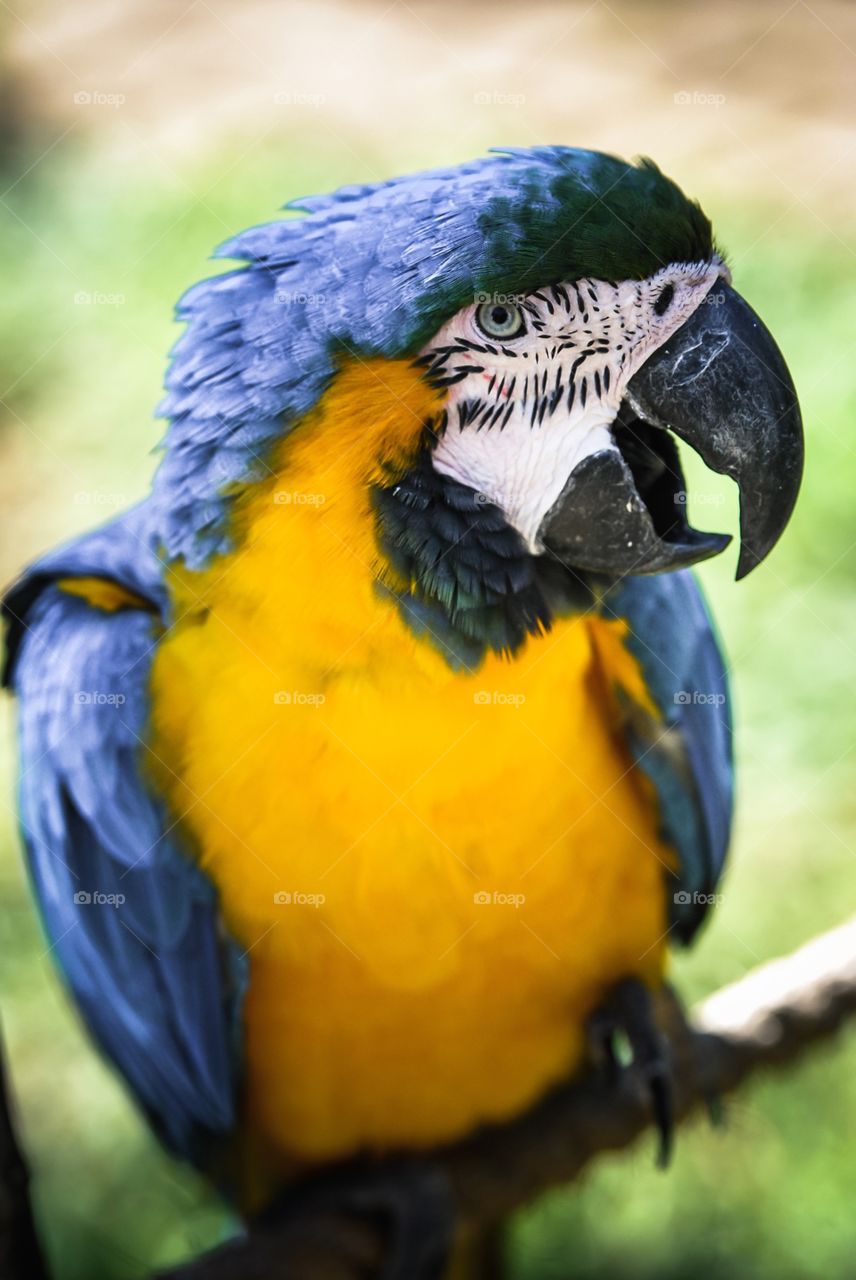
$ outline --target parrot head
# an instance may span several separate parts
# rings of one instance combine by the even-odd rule
[[[486,295],[455,315],[432,340],[424,355],[431,378],[448,389],[443,425],[433,449],[433,465],[498,505],[534,555],[553,554],[573,569],[615,575],[656,572],[687,566],[721,552],[731,540],[727,534],[698,532],[686,520],[687,495],[674,435],[691,444],[709,466],[737,481],[741,500],[740,578],[761,561],[777,540],[793,507],[801,475],[802,447],[799,412],[789,374],[776,345],[746,302],[731,288],[723,260],[713,251],[696,262],[672,261],[640,280],[627,276],[617,281],[592,276],[559,282],[528,292]]]
[[[175,349],[163,411],[171,420],[158,483],[164,500],[164,544],[193,565],[228,545],[228,496],[259,473],[259,459],[325,397],[348,362],[408,361],[437,394],[432,411],[413,433],[409,458],[378,485],[376,458],[370,470],[380,544],[412,598],[440,606],[474,636],[488,614],[518,614],[487,643],[507,649],[549,617],[546,586],[558,566],[576,577],[615,578],[678,569],[719,553],[731,539],[691,527],[677,439],[691,446],[709,467],[732,478],[740,488],[741,577],[766,557],[784,529],[796,499],[802,471],[802,428],[794,386],[773,338],[731,283],[705,214],[653,165],[560,146],[498,152],[468,164],[305,199],[293,205],[305,215],[246,231],[219,251],[246,266],[195,287],[179,305],[189,327]]]

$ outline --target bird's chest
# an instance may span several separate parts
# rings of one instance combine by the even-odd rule
[[[250,1090],[259,1128],[281,1146],[307,1154],[327,1154],[367,1142],[420,1141],[463,1130],[477,1118],[506,1113],[568,1067],[579,1047],[579,1019],[602,987],[627,972],[660,964],[656,941],[663,931],[662,873],[668,855],[659,844],[653,810],[613,732],[608,698],[595,662],[590,623],[570,620],[530,644],[515,663],[489,658],[476,674],[454,674],[442,660],[417,655],[408,630],[379,603],[372,644],[362,640],[336,668],[284,655],[261,619],[217,614],[163,642],[154,670],[155,743],[173,803],[221,897],[226,924],[250,953],[251,975],[247,1020]]]
[[[306,660],[276,662],[274,640],[253,623],[219,615],[163,644],[154,671],[156,751],[165,762],[173,801],[204,865],[222,890],[225,916],[247,944],[274,927],[285,949],[302,956],[324,942],[325,924],[382,979],[398,986],[419,986],[456,967],[450,949],[461,932],[476,923],[483,934],[516,935],[524,919],[552,947],[590,910],[589,896],[636,864],[627,849],[646,844],[655,826],[650,805],[614,732],[611,708],[595,661],[590,622],[571,620],[530,643],[516,662],[489,657],[476,674],[453,673],[440,660],[416,669],[392,646],[385,662],[367,654],[332,671]]]

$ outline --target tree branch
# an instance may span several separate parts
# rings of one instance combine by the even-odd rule
[[[665,999],[660,1013],[673,1050],[678,1120],[734,1088],[762,1068],[783,1066],[835,1032],[856,1010],[856,917],[819,937],[790,956],[765,964],[700,1004],[694,1011],[691,1030],[672,999]],[[614,1087],[593,1075],[559,1089],[514,1123],[482,1130],[467,1140],[433,1153],[429,1161],[443,1169],[450,1182],[464,1226],[478,1232],[491,1227],[547,1189],[573,1181],[597,1154],[627,1147],[649,1126],[651,1118],[647,1089],[631,1068]],[[288,1249],[274,1222],[163,1276],[162,1280],[270,1280],[274,1277],[298,1277],[302,1280],[361,1280],[375,1274],[382,1260],[383,1242],[380,1226],[365,1218],[332,1214],[304,1225],[300,1240],[289,1236]]]
[[[673,997],[664,998],[660,1012],[673,1051],[677,1118],[732,1090],[761,1068],[782,1066],[834,1033],[856,1010],[856,918],[813,940],[790,956],[761,966],[694,1009],[692,1029],[686,1025]],[[484,1129],[465,1141],[437,1150],[418,1164],[440,1170],[450,1184],[463,1225],[476,1235],[489,1230],[542,1192],[573,1181],[597,1154],[626,1147],[651,1124],[646,1086],[630,1068],[614,1086],[595,1074],[556,1090],[523,1117],[510,1124]],[[361,1280],[376,1274],[384,1256],[385,1241],[381,1222],[368,1216],[327,1211],[284,1222],[270,1216],[239,1239],[161,1276],[166,1280]],[[28,1201],[26,1169],[14,1136],[0,1058],[0,1275],[5,1280],[47,1280]]]

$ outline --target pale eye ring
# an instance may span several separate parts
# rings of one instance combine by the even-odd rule
[[[493,300],[480,304],[475,312],[475,324],[486,337],[507,341],[518,338],[526,331],[522,310],[513,302]]]

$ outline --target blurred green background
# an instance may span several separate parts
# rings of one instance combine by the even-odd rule
[[[807,476],[797,515],[771,561],[735,587],[733,553],[703,570],[733,669],[738,726],[739,810],[734,853],[721,907],[692,956],[675,958],[675,980],[691,1001],[846,918],[856,902],[856,793],[854,777],[856,370],[852,341],[856,272],[853,104],[856,12],[847,4],[698,4],[434,3],[352,4],[103,2],[71,9],[48,0],[17,11],[2,7],[0,205],[3,221],[0,321],[2,573],[6,581],[39,550],[114,513],[146,491],[160,428],[150,418],[175,330],[170,309],[179,292],[206,272],[210,248],[241,227],[270,218],[285,199],[334,185],[467,158],[493,144],[558,142],[654,156],[711,214],[738,285],[776,334],[800,390],[807,431]],[[851,1277],[856,1236],[852,1136],[856,1122],[856,1037],[852,1032],[786,1074],[754,1084],[729,1103],[727,1131],[689,1126],[668,1175],[655,1173],[651,1145],[602,1161],[585,1180],[523,1214],[511,1237],[513,1275],[530,1280],[617,1275],[636,1277]],[[230,1225],[193,1175],[161,1155],[116,1082],[89,1047],[57,981],[29,901],[12,812],[13,707],[4,704],[0,865],[0,1004],[40,1219],[58,1280],[125,1280],[214,1243]],[[689,485],[699,525],[736,528],[735,495],[698,471]]]

